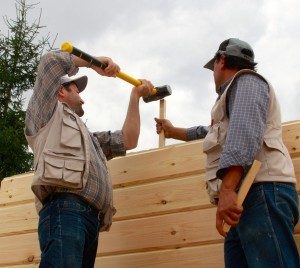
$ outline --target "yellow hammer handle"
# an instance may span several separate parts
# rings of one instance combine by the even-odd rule
[[[120,71],[120,72],[117,73],[116,76],[121,79],[135,86],[137,86],[141,85],[141,81],[134,78],[128,75],[127,74]]]
[[[77,56],[99,67],[104,69],[107,66],[94,57],[86,53],[75,47],[70,43],[68,42],[64,42],[61,46],[61,50]],[[120,71],[115,75],[119,78],[135,86],[137,86],[141,85],[141,81],[136,79],[132,77],[127,74]],[[157,91],[154,87],[150,95],[155,95]]]

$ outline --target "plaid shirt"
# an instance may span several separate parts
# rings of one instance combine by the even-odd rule
[[[256,154],[262,145],[263,136],[266,125],[267,112],[269,107],[269,91],[268,84],[260,78],[254,75],[248,74],[244,74],[237,78],[231,87],[227,95],[227,114],[230,119],[225,143],[222,152],[220,156],[219,169],[217,173],[218,177],[222,178],[225,170],[231,166],[243,166],[246,171],[252,163]],[[203,126],[188,128],[187,137],[191,140],[203,138],[207,135],[208,128]],[[218,100],[224,92],[230,81],[226,81],[218,90]]]
[[[123,140],[122,131],[108,132],[97,132],[93,133],[89,132],[90,136],[90,149],[91,153],[90,168],[89,174],[86,186],[81,190],[72,190],[63,188],[48,186],[41,186],[40,193],[43,199],[53,192],[71,192],[79,195],[96,208],[105,212],[112,200],[112,188],[106,164],[106,159],[110,159],[116,156],[126,155],[126,151]],[[60,77],[66,74],[73,75],[78,72],[78,68],[74,65],[71,54],[57,51],[46,54],[43,56],[39,65],[38,71],[33,93],[29,102],[26,114],[25,125],[25,133],[30,136],[37,134],[39,130],[49,122],[56,109],[58,100],[57,95],[60,84]]]

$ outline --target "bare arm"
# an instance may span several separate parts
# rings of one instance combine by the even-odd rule
[[[101,56],[96,58],[107,65],[108,66],[104,69],[101,68],[94,65],[90,65],[90,63],[76,56],[72,55],[75,66],[80,67],[85,67],[90,68],[97,72],[99,74],[103,76],[117,77],[116,76],[117,72],[121,71],[120,70],[120,67],[115,63],[110,59],[112,58]]]
[[[229,225],[234,226],[238,224],[243,209],[242,207],[238,207],[237,202],[237,195],[236,190],[238,186],[243,175],[244,170],[242,166],[233,166],[228,168],[222,180],[219,196],[218,206],[216,216],[216,227],[219,233],[223,236],[227,235],[226,234],[223,229],[223,220]]]
[[[157,134],[160,134],[162,130],[163,131],[166,138],[171,138],[184,141],[187,141],[187,129],[185,128],[174,127],[170,121],[166,119],[161,119],[155,118],[156,124],[156,128]]]
[[[139,103],[140,97],[149,95],[153,87],[153,86],[149,81],[143,80],[142,81],[142,85],[133,88],[130,97],[127,113],[122,129],[123,137],[126,150],[134,149],[137,145],[140,132],[140,120]]]

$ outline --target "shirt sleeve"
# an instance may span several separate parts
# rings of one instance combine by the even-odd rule
[[[262,145],[264,132],[266,124],[267,113],[269,104],[269,88],[267,82],[256,76],[249,73],[238,78],[231,90],[227,96],[227,107],[229,119],[229,126],[227,131],[227,135],[223,150],[220,157],[219,168],[216,175],[220,178],[223,177],[227,168],[231,166],[242,166],[245,174],[251,165],[256,154]]]
[[[194,126],[196,127],[187,128],[187,141],[190,141],[200,139],[204,139],[208,132],[208,127],[204,126]]]
[[[122,131],[119,130],[114,132],[109,131],[101,132],[94,132],[93,135],[98,141],[100,145],[103,152],[108,160],[109,160],[117,156],[122,156],[126,155],[126,150],[123,136]]]
[[[66,74],[73,75],[77,73],[78,69],[74,64],[72,57],[69,53],[58,51],[50,52],[42,56],[41,60],[38,67],[37,74],[32,96],[30,98],[26,113],[25,126],[25,133],[28,135],[34,135],[44,126],[48,123],[52,116],[57,105],[58,98],[57,94],[60,86],[60,77]]]

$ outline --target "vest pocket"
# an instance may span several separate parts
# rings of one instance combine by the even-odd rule
[[[81,181],[82,173],[84,169],[84,163],[85,162],[76,160],[77,161],[71,160],[65,160],[65,169],[63,175],[64,182],[65,181],[72,183],[80,183]]]
[[[52,157],[48,156],[45,156],[45,166],[44,175],[47,179],[48,178],[62,179],[63,175],[64,160],[62,159]]]
[[[216,146],[219,146],[219,125],[216,124],[211,127],[204,140],[203,145],[203,151],[204,153],[208,153],[215,149]]]
[[[58,156],[45,154],[44,157],[45,163],[44,170],[44,174],[43,178],[46,182],[57,185],[72,188],[82,188],[82,179],[84,168],[85,161],[84,160]]]
[[[61,136],[61,144],[62,144],[68,147],[75,148],[81,148],[82,145],[81,140],[81,135],[79,127],[77,124],[75,116],[71,114],[68,114],[63,117],[62,127]]]
[[[277,139],[265,139],[264,142],[266,147],[265,150],[265,154],[266,162],[268,167],[268,171],[269,175],[274,176],[280,176],[289,174],[289,167],[287,159],[287,151],[285,147],[281,141]]]

